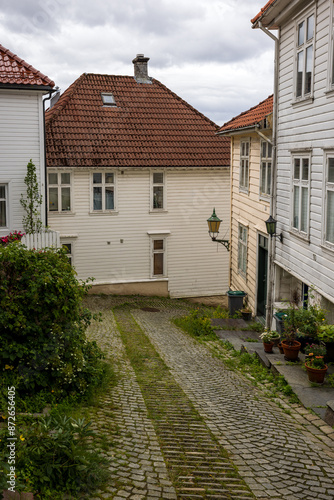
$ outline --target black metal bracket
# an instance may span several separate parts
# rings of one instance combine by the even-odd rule
[[[215,239],[217,238],[212,237],[212,241],[219,243],[221,243],[227,250],[228,252],[230,249],[230,244],[229,240]]]

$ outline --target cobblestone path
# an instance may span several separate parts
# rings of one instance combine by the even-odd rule
[[[112,477],[109,487],[97,493],[96,498],[165,499],[217,498],[239,500],[247,498],[285,500],[334,500],[334,455],[333,442],[317,427],[310,422],[317,418],[302,407],[293,410],[292,415],[288,415],[239,375],[225,368],[223,362],[213,356],[208,347],[198,343],[183,333],[170,322],[171,315],[175,315],[175,311],[146,312],[138,310],[120,309],[114,312],[120,331],[110,310],[104,312],[104,323],[92,326],[90,333],[109,354],[118,376],[117,386],[108,391],[99,408],[95,426],[100,435],[106,435],[106,426],[112,443],[106,453],[112,460]]]

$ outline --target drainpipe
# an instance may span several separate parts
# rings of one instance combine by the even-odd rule
[[[46,140],[45,113],[45,102],[50,100],[52,96],[53,93],[58,91],[60,89],[57,87],[54,89],[50,90],[48,96],[44,99],[43,100],[43,132],[44,138],[43,136],[44,148],[44,160],[45,182],[45,195],[44,193],[45,199],[45,225],[47,228],[48,222],[48,215],[47,202],[48,198],[47,185],[48,184],[47,179],[47,174],[46,153]]]
[[[270,207],[270,213],[275,219],[276,211],[276,192],[277,158],[277,109],[278,87],[278,57],[279,39],[267,29],[263,27],[260,20],[258,23],[259,28],[275,42],[274,82],[273,114],[272,146],[273,148],[272,171]],[[271,329],[271,326],[273,318],[273,314],[274,278],[275,271],[274,267],[275,251],[275,239],[270,236],[269,243],[269,272],[267,293],[266,316],[266,327]]]

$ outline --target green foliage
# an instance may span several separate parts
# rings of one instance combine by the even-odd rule
[[[40,213],[40,209],[42,202],[42,196],[39,192],[38,181],[36,173],[36,168],[31,159],[27,165],[27,173],[24,181],[26,185],[26,192],[27,190],[26,199],[25,199],[22,193],[21,196],[20,202],[27,214],[23,217],[23,225],[24,229],[27,234],[31,234],[40,232],[43,226]]]
[[[317,305],[308,305],[308,309],[301,308],[297,308],[293,303],[289,308],[284,311],[283,322],[284,320],[285,332],[284,337],[289,340],[293,340],[298,336],[304,337],[303,336],[316,338],[320,326],[325,320],[325,311]]]
[[[213,318],[227,318],[229,317],[229,313],[228,309],[223,308],[219,305],[214,311],[212,315]]]
[[[84,419],[74,419],[67,416],[58,414],[50,417],[40,419],[32,425],[17,429],[16,462],[17,482],[16,489],[23,491],[29,491],[38,492],[36,498],[43,499],[62,499],[64,493],[72,493],[76,494],[81,491],[91,492],[105,482],[109,475],[106,468],[108,461],[97,451],[91,451],[89,440],[94,434],[90,429],[91,423],[87,423]],[[3,430],[0,445],[0,461],[6,465],[8,452],[6,446],[7,441]]]
[[[334,325],[321,325],[319,328],[317,336],[319,340],[323,341],[324,342],[334,342]]]
[[[196,337],[211,338],[215,338],[214,331],[211,325],[211,321],[209,317],[204,313],[197,309],[192,311],[191,311],[189,315],[181,318],[175,318],[174,320],[175,324],[181,328],[188,333]]]
[[[87,291],[88,285],[79,283],[64,251],[48,249],[44,251],[27,250],[23,245],[12,244],[0,249],[0,374],[2,371],[2,382],[7,385],[15,385],[20,394],[31,394],[46,388],[57,393],[71,392],[84,394],[89,387],[98,385],[103,373],[102,353],[95,342],[87,342],[85,332],[93,317],[90,312],[82,307],[82,299]]]

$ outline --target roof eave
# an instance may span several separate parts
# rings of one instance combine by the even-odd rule
[[[252,23],[252,28],[255,29],[263,27],[269,29],[279,29],[283,19],[289,15],[295,8],[298,4],[305,0],[274,0],[274,2],[265,10],[259,15],[254,17],[251,21]]]
[[[36,85],[20,84],[0,83],[0,89],[22,90],[24,90],[43,91],[46,93],[51,91],[55,91],[56,90],[52,87],[54,86],[46,85]]]

